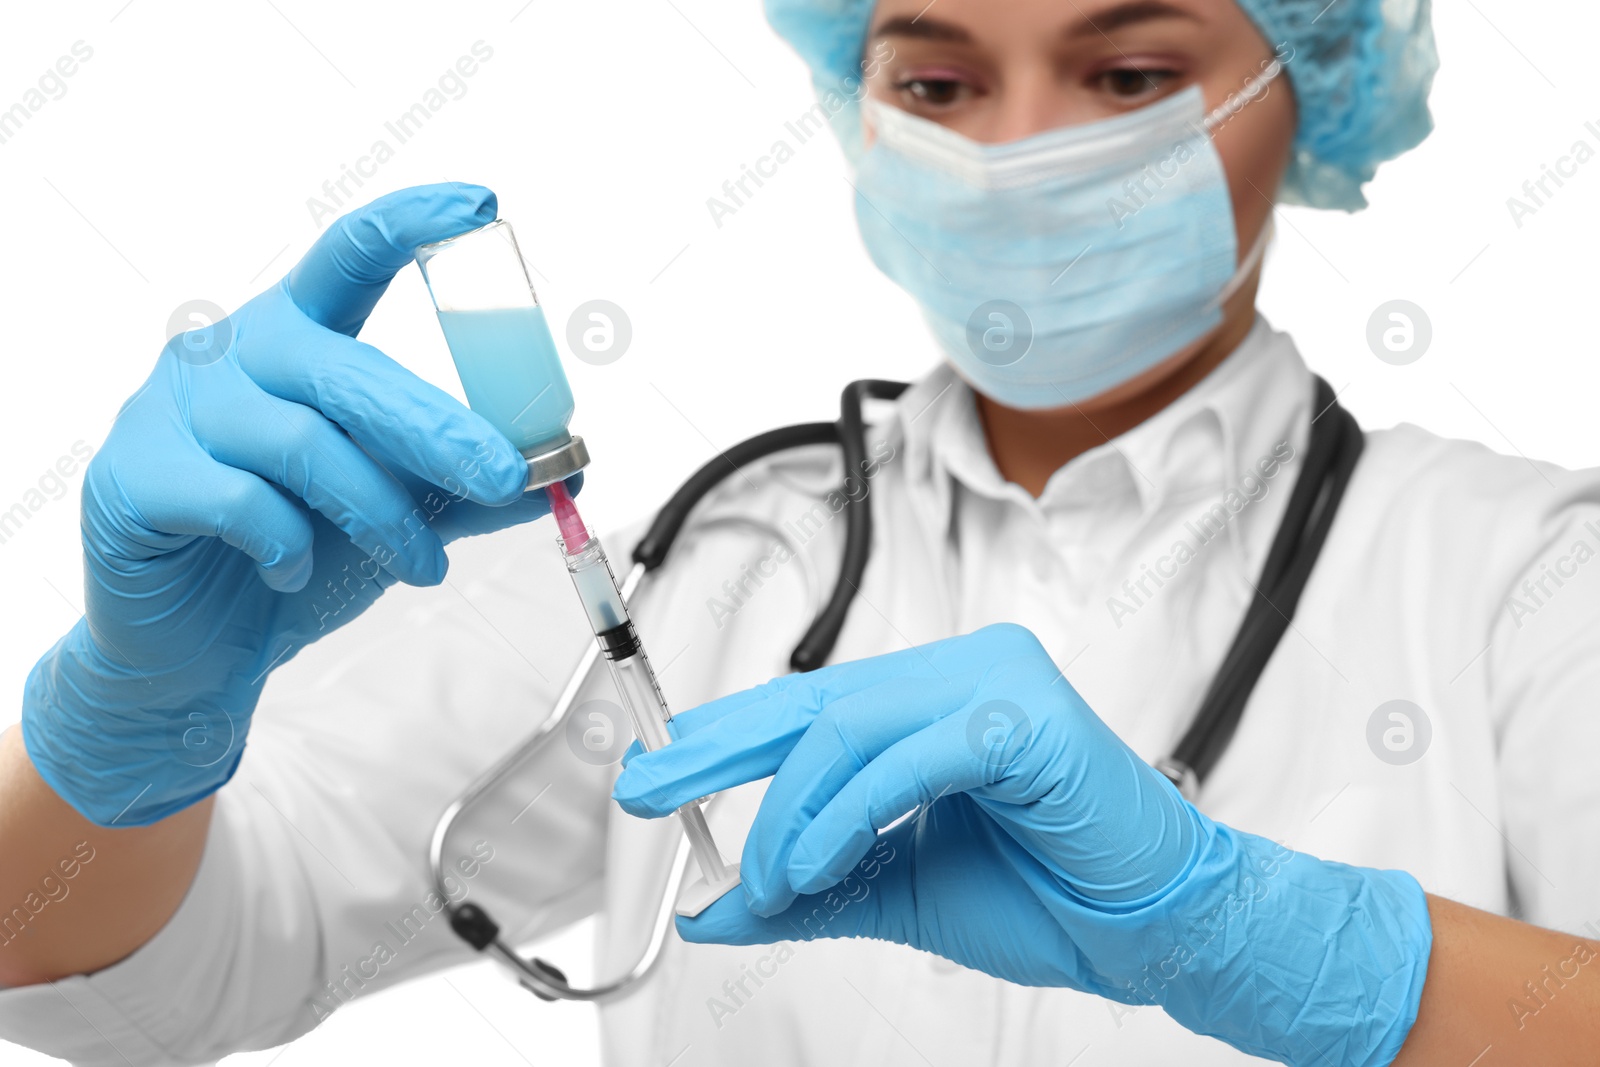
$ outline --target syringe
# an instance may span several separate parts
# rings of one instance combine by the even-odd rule
[[[559,543],[568,571],[642,748],[652,751],[672,742],[668,726],[672,717],[616,584],[610,565],[598,538],[590,535],[562,481],[545,487],[560,531]],[[724,863],[698,802],[690,802],[676,811],[702,874],[700,879],[686,889],[677,907],[679,915],[695,916],[739,883],[739,865]]]
[[[520,450],[528,464],[528,490],[545,488],[559,526],[563,557],[635,732],[645,749],[658,749],[672,740],[667,725],[671,718],[599,542],[590,535],[562,481],[589,464],[588,448],[568,429],[574,406],[571,392],[509,223],[499,218],[488,225],[418,248],[417,256],[471,406]],[[703,875],[681,898],[678,913],[694,916],[738,883],[738,866],[723,863],[697,802],[677,811]]]

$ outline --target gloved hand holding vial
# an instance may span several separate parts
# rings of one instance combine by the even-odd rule
[[[564,482],[587,466],[590,457],[583,440],[568,430],[575,404],[541,306],[537,300],[510,224],[501,218],[485,226],[418,249],[416,258],[426,281],[470,407],[506,435],[528,461],[528,490],[544,489],[561,532],[558,543],[573,583],[639,742],[648,751],[670,743],[670,713],[598,538],[589,533]],[[702,875],[679,900],[678,913],[695,916],[739,883],[738,865],[724,862],[697,801],[677,810]]]

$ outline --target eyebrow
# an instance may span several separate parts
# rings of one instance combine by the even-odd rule
[[[956,24],[936,19],[924,19],[920,15],[915,17],[899,16],[888,18],[873,30],[872,37],[899,37],[950,42],[969,43],[974,39],[967,30]]]
[[[1193,12],[1164,0],[1130,0],[1091,17],[1083,13],[1076,3],[1071,4],[1084,17],[1064,31],[1063,36],[1073,38],[1105,35],[1115,30],[1141,22],[1178,18],[1198,22],[1203,21]],[[964,28],[954,23],[920,16],[915,17],[897,16],[885,20],[872,31],[873,38],[896,37],[959,43],[971,43],[974,37]]]

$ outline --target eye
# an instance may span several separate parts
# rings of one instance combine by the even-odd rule
[[[1098,74],[1093,80],[1094,87],[1121,102],[1132,102],[1159,94],[1163,88],[1178,76],[1177,71],[1155,68],[1118,67]]]
[[[925,108],[939,108],[948,107],[968,98],[973,92],[970,86],[956,79],[943,78],[918,77],[905,79],[894,83],[894,88],[908,104]]]

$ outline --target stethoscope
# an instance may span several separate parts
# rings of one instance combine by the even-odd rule
[[[1171,754],[1155,764],[1191,802],[1233,738],[1250,695],[1292,619],[1365,443],[1363,433],[1324,380],[1315,376],[1315,403],[1304,461],[1243,620],[1187,731]],[[798,424],[768,431],[733,446],[704,464],[666,502],[632,552],[632,566],[618,588],[625,602],[631,602],[647,576],[663,565],[697,505],[729,476],[773,454],[795,448],[835,443],[841,449],[846,473],[866,469],[866,443],[862,407],[865,399],[896,400],[908,383],[869,379],[852,382],[843,390],[839,420]],[[686,840],[680,840],[648,941],[633,966],[616,979],[591,987],[573,987],[562,971],[538,957],[525,957],[500,937],[499,927],[480,905],[464,901],[449,908],[451,927],[464,941],[508,966],[522,986],[544,1000],[601,1001],[618,995],[644,978],[660,957],[690,854]],[[870,494],[847,493],[845,546],[839,572],[826,602],[814,594],[820,587],[813,572],[805,571],[814,606],[813,619],[789,658],[792,669],[807,672],[823,665],[831,655],[869,561],[872,530]],[[430,839],[429,862],[435,890],[447,900],[444,854],[446,838],[460,816],[558,733],[599,660],[599,646],[590,643],[559,697],[551,714],[528,739],[478,777],[442,814]],[[788,546],[795,559],[809,560],[783,529],[753,520],[724,517],[697,523],[696,530],[718,525],[745,526]]]

